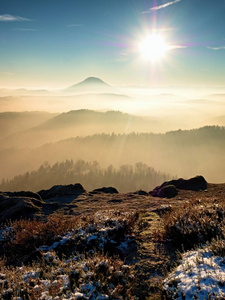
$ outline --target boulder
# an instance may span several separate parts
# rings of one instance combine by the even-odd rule
[[[77,183],[76,184],[64,185],[56,185],[51,188],[47,190],[42,190],[38,192],[42,199],[49,199],[57,197],[74,196],[72,195],[76,196],[81,194],[85,192],[85,190],[81,184]]]
[[[139,191],[134,192],[134,194],[141,195],[149,195],[146,191],[142,190],[137,190]]]
[[[206,190],[207,188],[207,183],[203,176],[196,176],[196,177],[185,180],[186,179],[181,178],[177,180],[173,180],[163,183],[162,186],[173,185],[178,189],[187,190],[199,191],[200,190]]]
[[[103,188],[94,189],[91,193],[95,194],[100,193],[115,194],[119,192],[113,187],[101,187]]]
[[[207,189],[207,183],[203,176],[197,176],[193,178],[191,178],[186,180],[181,178],[177,180],[173,180],[165,182],[162,185],[158,186],[153,190],[149,192],[152,196],[164,198],[164,197],[169,198],[175,197],[177,194],[179,189],[184,190],[190,190],[194,191],[205,190]]]
[[[0,223],[3,223],[8,220],[13,220],[23,218],[33,218],[34,213],[41,211],[42,207],[45,204],[42,200],[30,197],[23,197],[17,196],[18,192],[12,193],[14,192],[4,192],[6,193],[1,192],[0,195]]]
[[[155,197],[166,198],[171,198],[175,197],[178,193],[178,192],[177,188],[173,185],[165,185],[167,186],[162,186],[155,188],[152,192],[151,190],[150,194]]]

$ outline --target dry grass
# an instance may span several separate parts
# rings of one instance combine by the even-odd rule
[[[187,202],[178,208],[174,207],[171,211],[163,215],[163,218],[165,226],[165,234],[168,239],[170,239],[180,250],[181,246],[185,249],[190,249],[195,245],[205,243],[217,237],[224,238],[225,230],[225,206],[222,204],[215,204],[211,202],[201,202],[197,201]]]
[[[177,250],[190,249],[207,242],[213,254],[221,256],[225,256],[225,246],[224,242],[225,234],[225,207],[222,201],[217,203],[210,199],[197,200],[194,196],[192,201],[179,201],[179,206],[171,202],[171,206],[162,207],[156,211],[149,211],[129,212],[123,208],[109,211],[100,211],[91,215],[78,216],[52,215],[45,221],[31,221],[23,220],[12,222],[5,227],[3,247],[1,247],[1,263],[0,286],[3,300],[18,297],[14,299],[74,299],[83,293],[82,299],[120,299],[139,299],[144,300],[163,299],[163,281],[170,271],[177,258],[175,254]],[[61,243],[66,235],[66,243]],[[24,278],[25,274],[30,274],[26,280]],[[128,249],[123,248],[126,243]]]
[[[1,262],[0,287],[1,299],[15,299],[30,299],[34,300],[39,299],[104,299],[137,299],[132,295],[135,275],[132,267],[126,265],[119,259],[115,259],[99,254],[90,257],[78,256],[67,259],[59,259],[55,252],[44,254],[41,261],[33,263],[33,266],[24,266],[12,268],[6,268],[3,261]]]
[[[5,227],[0,265],[0,293],[3,299],[33,299],[106,299],[136,299],[134,288],[137,281],[135,275],[134,268],[125,263],[129,246],[134,243],[133,228],[138,218],[138,213],[128,213],[124,211],[115,211],[103,211],[90,216],[76,217],[68,219],[63,216],[50,216],[46,222],[40,221],[27,221],[23,220],[12,222]],[[31,258],[28,263],[27,257]]]
[[[162,214],[164,225],[164,235],[176,248],[178,250],[182,252],[178,257],[172,273],[168,278],[170,278],[169,285],[166,290],[162,290],[162,299],[186,299],[185,294],[181,293],[179,285],[180,283],[179,279],[175,276],[176,270],[179,266],[181,260],[188,256],[188,252],[183,252],[192,249],[198,253],[205,250],[212,252],[212,260],[216,257],[220,257],[224,258],[225,252],[225,207],[223,201],[216,203],[211,199],[207,199],[207,201],[202,201],[194,199],[193,201],[187,201],[178,207],[174,206],[166,213]],[[215,295],[214,293],[208,292],[208,299],[224,299],[221,294]],[[198,299],[198,291],[200,294],[201,288],[199,287],[195,292],[197,297],[192,299]],[[215,273],[217,273],[219,269],[215,269]],[[187,273],[186,268],[183,274]],[[182,264],[186,264],[183,261]]]
[[[69,233],[71,237],[67,247],[67,252],[72,251],[76,244],[79,251],[89,251],[93,243],[89,245],[83,241],[78,233],[82,230],[86,236],[92,234],[98,234],[101,229],[111,228],[107,233],[106,239],[112,239],[117,243],[123,240],[125,235],[131,232],[138,214],[136,213],[127,213],[121,210],[121,211],[110,211],[98,213],[92,216],[88,215],[80,217],[76,217],[66,218],[62,215],[49,216],[47,221],[27,220],[21,220],[12,222],[6,227],[4,235],[5,242],[4,245],[4,250],[2,247],[1,255],[5,255],[8,263],[9,264],[21,263],[26,256],[32,252],[36,251],[41,246],[50,245],[61,240],[64,235]],[[97,241],[95,247],[98,251],[102,251],[103,249],[98,249]],[[105,252],[107,252],[107,243],[104,244]]]

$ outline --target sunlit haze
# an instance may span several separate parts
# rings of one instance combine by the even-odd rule
[[[0,166],[0,179],[11,179],[15,176],[37,169],[46,162],[53,164],[71,159],[75,161],[82,160],[89,162],[97,161],[101,167],[132,165],[140,162],[154,168],[155,172],[166,172],[170,178],[174,176],[187,177],[203,174],[209,180],[216,182],[224,181],[225,167],[224,155],[225,97],[225,18],[225,2],[221,0],[157,0],[116,0],[112,1],[100,0],[35,1],[19,0],[1,1],[0,21],[1,64],[0,71],[0,123],[1,129]]]

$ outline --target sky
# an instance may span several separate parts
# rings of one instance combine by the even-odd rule
[[[98,77],[110,84],[118,86],[147,86],[151,87],[160,86],[193,86],[210,87],[225,86],[225,0],[101,0],[40,0],[36,1],[20,0],[0,0],[0,86],[12,88],[16,87],[45,88],[63,88],[81,81],[90,76]],[[140,55],[140,44],[142,40],[153,32],[162,36],[171,49],[165,53],[164,57],[157,62],[147,61]]]

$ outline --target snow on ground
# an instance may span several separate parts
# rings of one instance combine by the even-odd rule
[[[184,299],[186,300],[197,299],[201,300],[206,299],[224,299],[223,296],[225,296],[225,258],[213,255],[209,248],[205,247],[205,248],[187,252],[182,255],[182,259],[179,265],[169,276],[164,282],[164,287],[168,294],[174,296],[173,300],[174,299]]]
[[[51,245],[43,245],[38,248],[37,251],[42,251],[46,252],[54,250],[65,245],[72,240],[74,241],[82,239],[84,244],[92,250],[93,247],[99,250],[103,250],[105,245],[109,244],[118,250],[120,254],[124,255],[128,249],[129,242],[135,238],[133,236],[127,235],[123,236],[123,232],[121,236],[120,230],[122,232],[126,225],[126,218],[130,213],[125,212],[120,214],[118,217],[113,210],[109,211],[97,212],[94,216],[94,223],[84,227],[85,228],[79,228],[70,232],[68,232],[63,236],[58,236],[58,240]],[[113,239],[115,238],[119,239],[116,241]]]
[[[23,298],[14,298],[18,300],[26,298],[29,293],[28,290],[32,283],[32,291],[35,295],[36,299],[42,300],[75,299],[103,300],[114,299],[123,299],[123,293],[130,289],[130,284],[133,280],[132,268],[119,259],[114,260],[106,257],[99,253],[107,246],[114,250],[118,250],[121,255],[125,253],[129,247],[129,243],[133,241],[134,235],[129,235],[126,231],[128,213],[118,213],[112,210],[94,214],[93,218],[90,223],[86,223],[60,236],[57,236],[55,241],[49,245],[43,245],[35,249],[42,254],[44,259],[41,268],[38,264],[31,266],[26,266],[18,267],[6,274],[0,273],[0,282],[7,286],[10,284],[10,288],[3,288],[2,293],[6,299],[10,299],[16,294],[23,294]],[[56,251],[60,249],[67,248],[68,244],[73,245],[72,256],[67,259],[59,258]],[[13,239],[13,230],[10,228],[3,228],[0,232],[0,241],[5,242],[9,237]],[[18,283],[22,281],[25,288],[19,290],[10,278],[15,276],[16,273]],[[80,249],[88,252],[90,256],[75,251],[79,242],[82,246]],[[51,295],[52,291],[57,291],[58,296],[52,297]],[[14,271],[14,275],[10,274]]]
[[[72,257],[69,259],[61,261],[54,252],[49,252],[45,255],[51,256],[54,260],[46,259],[47,265],[43,265],[44,269],[33,266],[29,266],[17,267],[14,272],[17,277],[17,282],[9,282],[10,280],[6,274],[0,273],[0,283],[2,287],[11,285],[11,288],[5,289],[2,290],[3,299],[11,299],[16,289],[16,293],[24,295],[22,298],[12,298],[18,300],[27,299],[28,293],[28,289],[32,290],[33,296],[39,300],[56,300],[65,299],[72,300],[81,299],[94,300],[125,299],[122,294],[129,280],[133,281],[132,269],[129,265],[124,265],[122,261],[118,261],[114,265],[113,260],[98,256],[87,258],[80,256]],[[22,283],[23,287],[22,289],[18,286],[18,282]],[[60,296],[51,296],[53,290],[55,295],[56,294]],[[47,274],[45,270],[48,270],[49,274]],[[117,296],[121,291],[121,294]]]

